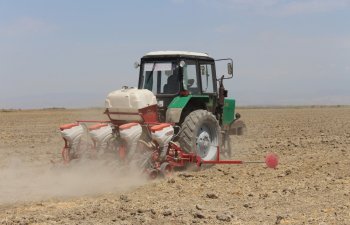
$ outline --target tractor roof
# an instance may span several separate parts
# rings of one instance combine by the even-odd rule
[[[148,58],[167,57],[172,57],[172,58],[176,57],[195,58],[199,58],[213,60],[207,53],[203,53],[186,51],[153,51],[155,52],[150,52],[146,54],[145,55],[143,58]]]

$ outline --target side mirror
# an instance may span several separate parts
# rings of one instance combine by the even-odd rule
[[[188,81],[187,86],[190,87],[193,85],[195,80],[193,79],[188,79]]]
[[[137,69],[140,65],[140,64],[137,60],[134,64],[134,68]]]
[[[227,66],[228,73],[229,75],[233,75],[233,67],[232,63],[228,63]]]

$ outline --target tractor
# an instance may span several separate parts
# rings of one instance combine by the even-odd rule
[[[151,52],[145,55],[141,60],[141,64],[135,63],[135,66],[140,66],[139,83],[137,88],[151,90],[156,97],[158,105],[158,118],[159,122],[173,123],[177,125],[180,131],[177,139],[180,145],[185,152],[195,152],[204,158],[211,159],[216,155],[212,153],[216,151],[214,147],[222,143],[222,153],[230,157],[232,154],[229,137],[230,134],[236,134],[241,135],[245,126],[243,122],[239,120],[240,115],[235,113],[235,100],[226,98],[228,93],[223,84],[224,79],[231,79],[233,76],[233,60],[229,58],[215,60],[204,53],[172,51],[161,51],[159,52]],[[217,78],[215,62],[228,60],[227,69],[228,77],[223,75]]]
[[[139,68],[139,79],[137,88],[125,86],[121,89],[109,93],[105,101],[105,113],[110,120],[104,121],[85,121],[81,120],[71,124],[67,124],[60,127],[61,133],[65,143],[62,154],[65,163],[78,158],[88,151],[90,156],[98,157],[109,152],[115,154],[115,159],[123,163],[134,164],[152,177],[156,177],[160,174],[166,174],[177,168],[186,168],[189,163],[194,163],[200,166],[204,164],[212,165],[218,163],[239,164],[243,161],[223,160],[219,158],[223,156],[231,158],[232,154],[230,135],[242,135],[245,128],[244,122],[240,120],[240,115],[235,112],[235,100],[227,98],[228,92],[224,87],[224,80],[233,78],[233,60],[229,58],[215,60],[205,53],[178,51],[158,51],[148,53],[142,57],[140,62],[135,62],[135,68]],[[217,61],[227,61],[227,75],[216,76],[216,65]],[[82,144],[84,134],[90,137],[91,145]],[[91,126],[87,126],[88,123],[95,123]]]

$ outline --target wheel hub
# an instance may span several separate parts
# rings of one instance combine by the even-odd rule
[[[203,128],[201,128],[201,130],[198,136],[197,141],[197,149],[199,150],[198,154],[203,158],[207,155],[211,146],[211,140],[210,135],[207,129]]]

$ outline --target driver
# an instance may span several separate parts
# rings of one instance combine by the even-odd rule
[[[165,94],[176,94],[179,90],[179,82],[178,75],[173,74],[173,71],[165,71],[165,74],[168,75],[167,84],[164,85],[163,89]]]

